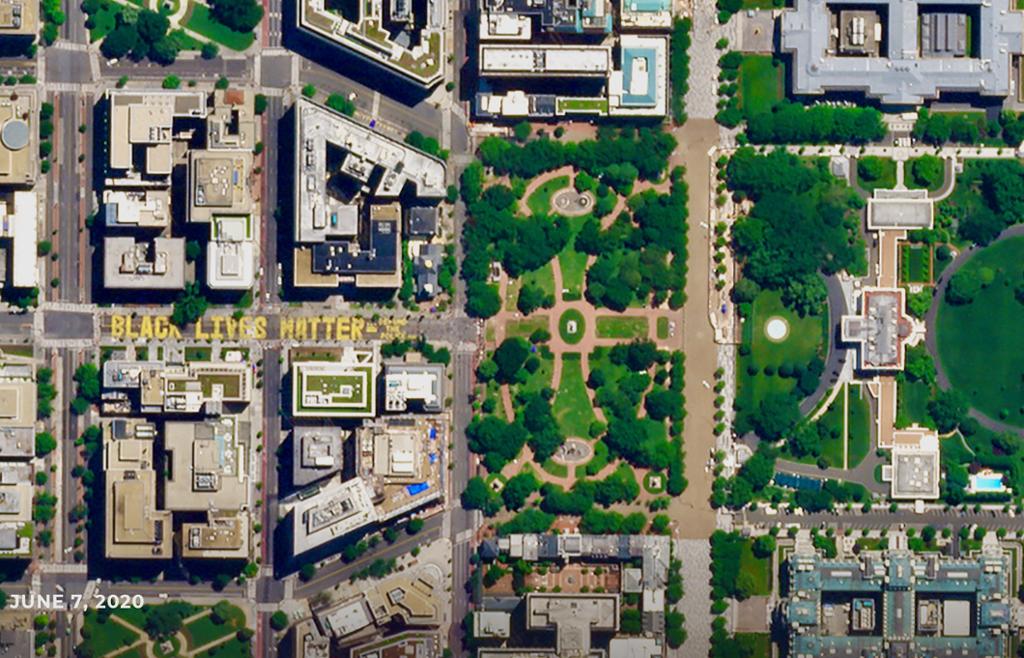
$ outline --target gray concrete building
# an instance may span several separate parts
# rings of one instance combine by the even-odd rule
[[[1024,16],[1007,0],[866,0],[853,5],[823,0],[795,0],[794,8],[783,13],[781,24],[781,49],[793,57],[791,69],[792,92],[799,95],[820,95],[830,92],[860,91],[888,105],[919,105],[945,92],[966,92],[992,97],[1006,97],[1015,90],[1012,61],[1024,51]]]

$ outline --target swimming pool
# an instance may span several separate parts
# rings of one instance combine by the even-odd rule
[[[971,477],[971,489],[976,492],[1001,492],[1005,490],[1003,482],[1003,475],[989,472],[977,474]]]

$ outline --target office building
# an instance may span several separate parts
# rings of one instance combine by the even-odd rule
[[[300,0],[297,5],[297,22],[300,29],[319,38],[324,42],[366,62],[377,70],[409,85],[413,88],[426,91],[443,81],[448,19],[448,5],[446,0],[428,0],[422,4],[406,0],[376,1],[351,5],[351,11],[339,11],[325,0]]]
[[[385,410],[389,412],[405,412],[411,409],[431,413],[439,413],[444,410],[446,373],[444,364],[425,363],[389,363],[384,365]]]
[[[365,348],[345,347],[335,355],[335,360],[300,361],[291,363],[292,377],[292,395],[293,415],[300,417],[371,418],[376,415],[376,380],[379,368],[379,352],[376,346]]]
[[[295,107],[296,133],[294,285],[302,287],[398,288],[402,280],[402,199],[441,199],[446,194],[445,165],[441,160],[368,128],[344,115],[301,98]]]
[[[795,553],[789,559],[787,573],[789,597],[782,604],[782,618],[789,635],[790,655],[797,657],[839,655],[924,657],[929,656],[962,656],[972,658],[1006,656],[1017,629],[1011,612],[1013,607],[1011,588],[1011,563],[993,536],[988,536],[979,554],[954,558],[937,553],[918,554],[901,548],[884,551],[864,551],[854,558],[825,558],[806,543],[799,542]]]
[[[792,56],[791,75],[793,94],[821,96],[830,92],[860,92],[887,105],[904,106],[923,104],[946,93],[967,93],[998,99],[1008,96],[1014,88],[1014,59],[1024,51],[1024,18],[1010,0],[871,0],[850,4],[829,0],[796,0],[792,9],[784,11],[781,21],[781,50]]]

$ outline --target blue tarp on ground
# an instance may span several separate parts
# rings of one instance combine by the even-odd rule
[[[407,491],[410,496],[414,496],[421,493],[429,488],[429,483],[417,483],[415,484],[407,485]]]

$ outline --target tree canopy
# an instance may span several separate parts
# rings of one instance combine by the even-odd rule
[[[254,0],[210,0],[211,15],[218,21],[234,31],[241,32],[251,32],[259,23],[263,16],[264,11],[262,5]]]

